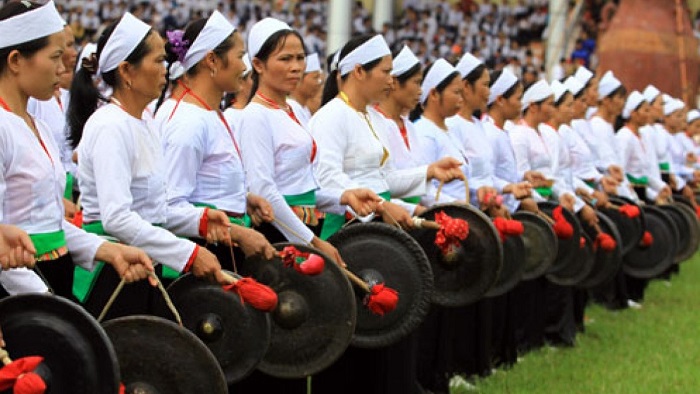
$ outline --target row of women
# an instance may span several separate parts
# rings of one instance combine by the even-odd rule
[[[105,30],[93,50],[84,50],[78,65],[63,61],[71,51],[72,38],[51,1],[43,6],[23,0],[0,8],[0,82],[3,221],[28,233],[32,244],[7,236],[12,252],[0,259],[6,268],[36,261],[37,271],[18,268],[1,272],[0,283],[8,295],[50,291],[81,303],[94,316],[100,312],[120,280],[132,282],[112,306],[108,317],[153,313],[153,287],[143,280],[155,270],[161,278],[188,273],[223,284],[228,282],[221,268],[233,270],[249,256],[271,259],[277,254],[271,243],[287,241],[313,246],[342,266],[344,257],[326,240],[352,218],[381,220],[408,228],[415,226],[412,217],[439,203],[471,204],[494,217],[508,217],[517,210],[538,211],[538,201],[553,200],[595,227],[595,207],[606,207],[608,194],[661,203],[676,191],[692,198],[696,146],[682,131],[698,127],[699,112],[685,113],[684,104],[651,88],[627,96],[623,84],[609,72],[599,78],[584,68],[562,83],[523,85],[510,71],[489,72],[481,61],[466,53],[455,67],[441,58],[425,70],[407,47],[393,54],[381,35],[351,38],[332,58],[319,110],[311,103],[322,82],[318,57],[307,54],[300,34],[282,22],[268,17],[251,28],[247,44],[218,11],[162,38],[151,27],[128,13]],[[390,348],[368,351],[348,349],[343,357],[313,379],[316,392],[445,392],[452,375],[488,374],[494,366],[514,364],[518,353],[545,343],[571,346],[582,324],[586,293],[549,284],[542,282],[520,285],[506,295],[462,308],[433,308],[419,331]],[[629,299],[641,301],[645,283],[621,276],[620,280],[596,291],[594,297],[612,308],[626,308]],[[308,382],[282,380],[255,373],[230,389],[242,392],[303,392]],[[82,230],[65,220],[74,188],[65,181],[76,177],[82,210]],[[545,292],[560,307],[530,315],[523,303],[536,292]],[[522,327],[537,319],[548,324],[545,337],[536,337]],[[235,108],[220,111],[226,93],[235,93]],[[625,126],[615,135],[614,122],[621,114]],[[587,119],[588,107],[595,107],[595,115]]]

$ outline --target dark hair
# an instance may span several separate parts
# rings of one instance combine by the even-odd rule
[[[0,48],[0,76],[4,73],[7,67],[7,60],[10,52],[17,50],[21,56],[27,58],[32,56],[40,50],[47,46],[49,42],[48,36],[44,36],[27,42],[4,48]],[[9,2],[0,9],[0,20],[5,20],[20,15],[24,13],[41,7],[42,5],[32,2],[21,2]]]
[[[605,96],[600,99],[601,100],[605,98],[611,98],[617,96],[626,96],[627,92],[627,90],[625,86],[624,85],[620,85],[620,86]]]
[[[419,62],[411,68],[396,76],[395,77],[400,86],[404,86],[407,81],[422,71],[422,66]],[[400,52],[402,48],[396,48],[392,53],[392,58],[396,58]]]
[[[567,91],[565,93],[560,96],[558,100],[554,101],[554,105],[555,107],[559,107],[564,101],[568,95],[571,95],[571,92]]]
[[[189,43],[187,49],[192,45],[205,26],[208,19],[199,19],[189,24],[185,29],[181,40],[185,40]],[[235,31],[220,43],[212,52],[223,61],[224,66],[228,66],[228,60],[225,55],[234,45],[232,38]],[[166,55],[166,80],[170,82],[170,69],[173,63],[178,60],[178,54],[173,45],[167,38],[165,43]],[[162,104],[164,100],[170,84],[166,84],[163,89],[156,105],[156,112]],[[189,76],[195,76],[200,68],[196,65],[185,72]]]
[[[481,77],[486,69],[487,71],[485,64],[481,64],[474,69],[466,76],[462,78],[463,80],[464,81],[468,83],[473,86]]]
[[[287,38],[292,35],[297,37],[300,41],[306,55],[306,48],[302,36],[295,30],[281,30],[268,37],[254,57],[264,62],[266,62],[272,54],[274,52],[285,45]],[[259,75],[253,66],[251,60],[251,68],[252,66],[251,76],[253,84],[252,85],[250,95],[248,98],[248,103],[253,98],[259,86]]]
[[[450,83],[451,83],[457,78],[461,76],[460,72],[454,71],[446,77],[434,88],[438,93],[442,94]],[[408,118],[412,121],[419,119],[423,112],[424,108],[423,109],[424,103],[418,103],[415,108],[411,111]],[[423,78],[425,78],[434,65],[434,63],[425,69],[423,74]]]
[[[70,89],[71,98],[67,112],[67,121],[70,131],[69,141],[74,150],[81,140],[84,126],[88,119],[96,110],[100,100],[107,101],[100,93],[92,78],[92,74],[86,67],[81,67],[74,77]],[[146,41],[154,30],[151,29],[124,61],[134,65],[139,66],[151,49]],[[105,29],[98,40],[97,45],[96,60],[99,58],[107,42],[120,20],[117,20]],[[106,84],[115,89],[121,85],[118,73],[118,68],[110,71],[101,73],[101,78]]]
[[[337,77],[339,70],[337,69],[330,72],[325,83],[322,96],[322,106],[332,100],[339,92],[339,87],[337,83]],[[352,51],[375,36],[373,35],[360,35],[349,40],[342,48],[339,56],[338,63]],[[362,69],[368,72],[375,68],[381,61],[381,58],[379,58],[362,65]],[[345,76],[341,76],[341,80],[345,81],[349,75],[346,74]]]
[[[517,91],[519,86],[521,86],[520,80],[517,80],[513,85],[502,94],[499,96],[508,99],[514,95]],[[492,88],[495,83],[501,75],[503,71],[501,70],[496,70],[490,73],[490,82],[489,87]],[[487,109],[490,109],[495,102],[487,105]]]

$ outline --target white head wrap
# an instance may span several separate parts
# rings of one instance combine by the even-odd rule
[[[700,111],[694,109],[690,111],[689,111],[686,118],[688,124],[700,119]]]
[[[75,70],[76,74],[79,71],[82,66],[82,58],[89,58],[94,54],[97,52],[97,45],[94,43],[87,43],[83,48],[80,53],[80,57],[76,63]]]
[[[614,75],[612,71],[607,71],[600,80],[598,88],[598,92],[601,99],[607,97],[614,91],[619,88],[622,84]]]
[[[338,68],[341,76],[344,76],[354,69],[356,65],[363,65],[371,62],[375,60],[391,54],[391,52],[387,44],[382,35],[376,35],[353,50],[340,60],[338,64]]]
[[[623,108],[622,117],[626,119],[630,118],[632,112],[639,108],[642,103],[646,101],[644,95],[637,91],[633,91],[628,97]]]
[[[213,50],[236,30],[221,13],[215,10],[207,20],[206,24],[192,43],[186,53],[183,62],[183,66],[185,70],[189,70],[205,57],[207,53]]]
[[[181,77],[186,71],[184,67],[181,62],[177,61],[175,61],[170,65],[169,72],[169,79],[170,81],[174,81]]]
[[[524,93],[522,101],[522,109],[523,111],[528,108],[530,104],[540,102],[545,100],[549,97],[553,95],[553,91],[549,85],[545,80],[539,80],[527,89]]]
[[[428,72],[423,81],[421,87],[421,103],[425,104],[431,90],[433,89],[441,83],[451,74],[457,71],[456,68],[451,65],[444,59],[437,59]]]
[[[466,78],[471,72],[479,66],[484,63],[467,51],[461,58],[455,67],[461,74],[462,78]]]
[[[589,81],[593,78],[594,74],[584,66],[579,66],[577,70],[574,75],[574,79],[575,78],[585,86]]]
[[[575,96],[577,95],[584,89],[585,85],[576,78],[572,76],[570,76],[565,80],[564,84],[569,92],[570,92]]]
[[[398,54],[393,60],[393,67],[391,73],[392,76],[399,76],[405,73],[416,65],[420,63],[419,59],[415,55],[408,46],[404,46]]]
[[[661,92],[654,86],[653,85],[649,85],[644,89],[643,93],[645,100],[651,104],[658,96]]]
[[[685,107],[685,103],[681,100],[675,99],[671,99],[670,101],[664,104],[664,115],[667,116],[671,115],[671,114],[684,108]]]
[[[318,54],[317,53],[313,53],[306,56],[306,66],[305,73],[309,73],[319,71],[321,71],[321,67]]]
[[[242,59],[246,68],[242,75],[244,77],[252,71],[252,67],[249,55],[250,54],[246,53],[243,55],[243,59]]]
[[[138,45],[147,35],[151,29],[151,27],[137,18],[127,11],[116,26],[99,55],[99,67],[98,74],[108,72],[117,68],[122,61],[125,61]]]
[[[254,24],[248,35],[248,51],[251,61],[260,51],[265,42],[273,35],[278,32],[284,30],[292,30],[292,28],[287,24],[277,19],[271,17],[267,17]]]
[[[487,104],[490,105],[500,96],[510,89],[518,82],[518,78],[508,69],[503,69],[502,73],[499,76],[493,84],[490,89],[490,93]]]
[[[342,48],[340,49],[339,49],[335,52],[331,62],[330,69],[331,73],[333,71],[336,71],[338,68],[338,64],[340,53]]]
[[[662,103],[665,104],[673,100],[673,97],[669,95],[664,93],[663,95],[662,93]]]
[[[37,8],[9,18],[4,20],[0,21],[0,48],[6,48],[14,46],[54,34],[64,29],[65,22],[57,11],[53,1],[51,1],[46,4]]]
[[[555,103],[556,102],[563,96],[568,92],[568,90],[565,85],[560,82],[556,80],[550,84],[553,94]]]

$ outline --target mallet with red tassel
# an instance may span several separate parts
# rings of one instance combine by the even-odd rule
[[[221,272],[229,284],[221,286],[224,290],[234,292],[240,296],[242,303],[248,303],[256,309],[267,312],[273,311],[276,308],[278,300],[277,294],[269,287],[258,282],[251,278],[237,278],[225,272]]]
[[[14,394],[44,394],[47,388],[46,384],[41,376],[34,372],[34,371],[43,360],[43,357],[35,356],[25,357],[14,361],[10,359],[8,352],[4,349],[0,348],[0,358],[4,366],[0,371],[0,391],[12,389]]]
[[[279,253],[281,259],[286,267],[293,267],[298,272],[302,274],[311,276],[321,274],[325,265],[325,260],[320,256],[318,254],[306,252],[302,252],[293,246],[286,246]]]

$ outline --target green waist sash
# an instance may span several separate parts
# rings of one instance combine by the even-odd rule
[[[296,195],[284,195],[285,202],[290,206],[309,206],[311,207],[316,206],[316,194],[314,189],[305,193],[300,194]]]
[[[552,195],[552,188],[550,187],[538,187],[534,189],[537,190],[535,191],[543,197],[548,198]]]
[[[595,181],[584,181],[585,184],[592,188],[595,188],[597,186]]]
[[[321,239],[326,240],[336,232],[342,228],[345,223],[346,219],[345,215],[341,215],[328,213],[326,214],[321,232]],[[388,191],[377,194],[385,200],[389,201],[391,197],[389,192]]]
[[[629,174],[625,174],[629,182],[634,186],[647,186],[649,182],[647,176],[635,177]]]
[[[65,232],[61,230],[54,232],[46,233],[31,234],[29,235],[36,250],[36,255],[37,257],[66,246]]]
[[[421,197],[419,196],[415,196],[413,197],[406,197],[401,199],[404,201],[404,202],[417,205],[420,204]]]
[[[97,262],[92,272],[78,266],[75,267],[74,272],[74,276],[73,293],[79,301],[84,302],[87,297],[90,293],[100,273],[104,266],[104,262]],[[83,228],[86,232],[102,236],[110,236],[105,231],[101,221],[94,221],[96,222],[84,223]],[[162,274],[164,278],[175,279],[179,277],[180,273],[167,266],[161,265],[162,269]],[[158,224],[153,224],[156,226],[162,226]]]
[[[64,198],[70,201],[73,201],[73,196],[74,178],[72,174],[68,172],[67,174],[66,172],[66,184],[64,192]]]
[[[662,162],[664,163],[659,163],[659,169],[664,172],[669,172],[670,170],[670,163],[666,162]]]

